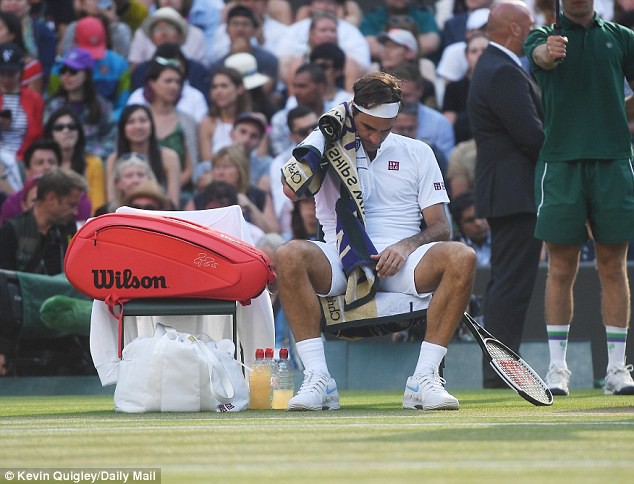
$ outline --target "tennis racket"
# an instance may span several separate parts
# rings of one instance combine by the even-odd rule
[[[478,324],[469,314],[464,313],[463,321],[472,333],[477,341],[492,367],[505,383],[519,394],[524,399],[537,406],[545,406],[553,404],[553,397],[551,392],[539,375],[518,355]]]

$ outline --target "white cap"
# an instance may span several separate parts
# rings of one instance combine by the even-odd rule
[[[381,33],[378,38],[379,42],[383,43],[388,40],[405,47],[415,54],[418,51],[416,38],[414,36],[410,31],[402,29],[391,29],[387,32]]]
[[[257,71],[257,62],[254,56],[248,53],[237,53],[229,56],[225,59],[224,64],[225,66],[236,70],[242,75],[244,87],[248,90],[256,88],[265,84],[269,80],[268,76],[262,74]]]
[[[490,8],[481,8],[475,10],[469,14],[466,24],[466,29],[469,30],[481,29],[483,27],[488,23],[488,19],[490,11]]]

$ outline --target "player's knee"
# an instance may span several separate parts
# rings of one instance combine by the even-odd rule
[[[302,261],[305,261],[306,251],[304,246],[305,242],[298,240],[291,240],[278,248],[276,252],[277,268],[278,276],[288,272],[294,272],[302,267]]]
[[[468,279],[472,279],[475,273],[477,258],[475,251],[471,247],[459,242],[451,242],[451,254],[450,261],[452,268],[465,278]]]

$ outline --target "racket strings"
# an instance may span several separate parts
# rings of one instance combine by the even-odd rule
[[[487,345],[493,361],[496,367],[516,386],[527,394],[539,401],[548,402],[550,397],[546,386],[539,376],[525,363],[521,359],[519,360],[513,355],[492,341],[488,341]]]

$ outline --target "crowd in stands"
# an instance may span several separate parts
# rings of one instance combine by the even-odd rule
[[[62,270],[59,258],[60,233],[73,235],[72,226],[93,216],[111,212],[125,204],[145,208],[193,210],[239,204],[258,244],[271,248],[293,238],[316,238],[320,232],[310,200],[293,204],[281,192],[280,169],[295,147],[317,126],[319,116],[341,102],[350,100],[353,82],[366,73],[382,69],[401,79],[404,106],[393,131],[431,145],[451,196],[455,238],[475,247],[480,264],[487,264],[490,247],[486,222],[475,218],[473,207],[475,148],[466,108],[470,75],[487,44],[486,27],[491,0],[380,0],[374,3],[351,0],[230,0],[34,0],[0,0],[0,138],[1,268],[55,274]],[[633,25],[634,12],[624,0],[595,0],[596,10],[606,19]],[[38,222],[42,249],[19,253],[19,231],[28,226],[28,237],[34,238],[32,220],[15,223],[26,212]],[[552,2],[527,0],[538,25],[553,21]],[[59,169],[65,175],[55,178],[48,174]],[[49,200],[60,195],[57,206]]]

